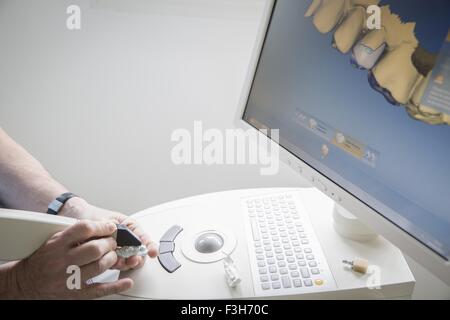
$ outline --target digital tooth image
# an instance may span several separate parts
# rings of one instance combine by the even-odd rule
[[[433,30],[427,23],[436,23],[411,18],[407,6],[396,12],[393,8],[396,0],[313,0],[306,13],[305,17],[313,17],[313,24],[319,32],[325,34],[333,31],[333,47],[343,54],[350,53],[350,63],[359,69],[367,69],[369,83],[372,88],[380,93],[393,105],[403,106],[406,110],[408,115],[417,120],[433,125],[443,124],[450,125],[450,109],[435,107],[428,103],[424,105],[422,100],[430,83],[444,84],[444,77],[437,76],[430,82],[430,75],[437,64],[441,47],[425,48],[429,43],[429,37],[434,37]],[[381,30],[368,30],[366,22],[368,18],[367,9],[371,5],[379,5],[381,10]],[[424,1],[424,5],[439,5],[445,9],[450,5],[444,0]],[[443,36],[440,46],[445,41]]]

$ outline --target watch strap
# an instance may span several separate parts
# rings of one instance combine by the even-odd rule
[[[78,196],[73,193],[69,192],[66,193],[64,193],[59,196],[49,204],[47,212],[49,214],[57,215],[66,202],[70,199]]]

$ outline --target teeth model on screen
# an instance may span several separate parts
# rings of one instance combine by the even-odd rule
[[[313,0],[305,15],[307,17],[313,16],[313,23],[317,30],[324,34],[334,30],[333,46],[343,54],[351,53],[351,63],[361,69],[369,70],[369,83],[376,90],[383,94],[391,104],[404,106],[411,117],[432,125],[443,124],[450,125],[450,114],[422,104],[422,98],[430,82],[432,71],[437,59],[437,54],[427,52],[421,45],[415,34],[416,22],[403,22],[401,16],[393,13],[388,5],[381,7],[381,29],[368,30],[366,22],[368,18],[367,9],[370,5],[378,5],[380,0]]]

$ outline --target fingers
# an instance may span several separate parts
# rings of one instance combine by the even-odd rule
[[[63,231],[62,236],[64,240],[69,246],[73,246],[79,243],[81,243],[92,238],[98,238],[107,236],[111,236],[116,230],[116,226],[114,222],[110,221],[94,221],[82,220],[67,229]]]
[[[145,262],[145,257],[137,256],[133,256],[127,259],[126,260],[126,264],[129,269],[135,269],[139,268],[143,266]]]
[[[117,247],[116,239],[110,237],[91,240],[86,242],[81,245],[69,250],[68,254],[70,259],[72,263],[79,266],[83,266],[90,263],[98,260],[108,253],[108,252],[115,251]]]
[[[116,264],[117,260],[117,254],[113,251],[109,251],[111,252],[106,253],[103,257],[82,267],[81,268],[81,274],[82,282],[84,283],[88,280],[94,277],[99,275],[112,267]]]
[[[107,283],[90,285],[88,286],[80,292],[80,298],[85,299],[93,299],[102,297],[119,293],[130,289],[133,285],[133,281],[128,278],[124,278],[112,283]]]
[[[149,243],[151,244],[147,246],[148,252],[148,256],[152,258],[155,258],[158,254],[158,246],[153,242],[151,243]]]

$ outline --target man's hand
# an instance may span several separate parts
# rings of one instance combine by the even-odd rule
[[[66,202],[60,214],[60,215],[80,219],[84,219],[96,221],[111,220],[125,225],[129,228],[138,236],[139,236],[143,244],[147,247],[149,256],[153,258],[157,256],[157,247],[151,239],[139,226],[136,222],[125,215],[120,213],[107,210],[91,205],[81,198],[73,198]],[[112,268],[124,271],[130,269],[134,269],[142,267],[145,261],[145,257],[135,256],[126,259],[119,257],[116,264]]]
[[[118,293],[127,290],[132,287],[133,281],[127,278],[111,283],[86,285],[86,281],[102,273],[117,264],[116,242],[112,235],[116,229],[115,221],[93,221],[83,220],[61,232],[54,235],[31,256],[19,262],[10,270],[12,280],[15,284],[15,296],[26,299],[90,299]],[[81,273],[81,289],[68,289],[67,280],[71,274],[67,274],[67,268],[72,265],[79,266]]]

